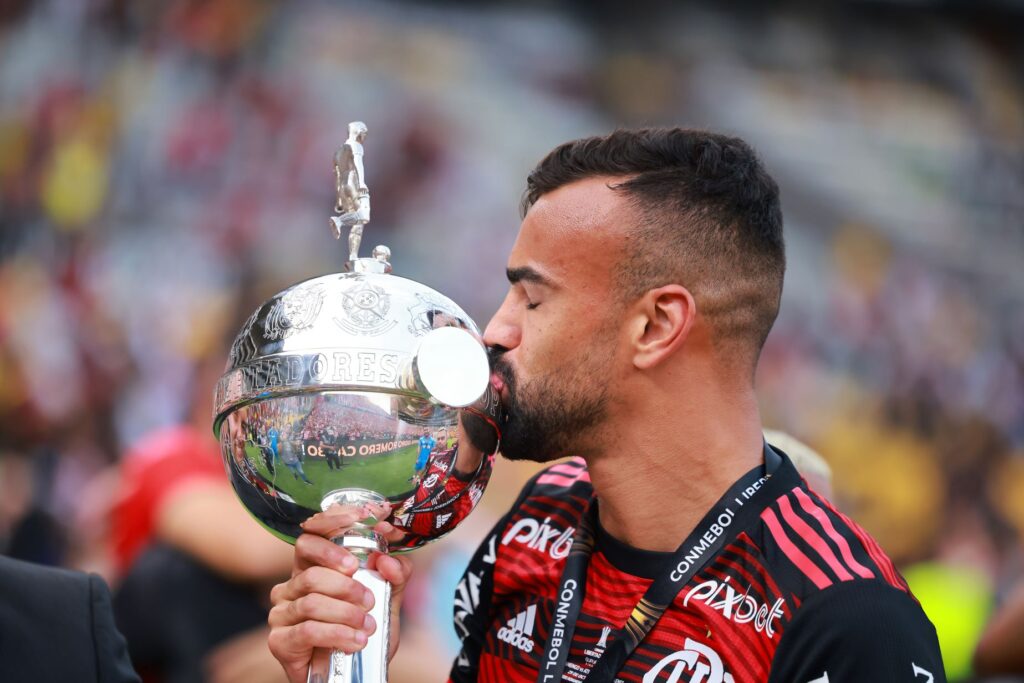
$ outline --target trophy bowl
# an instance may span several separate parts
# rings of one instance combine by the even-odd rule
[[[479,499],[490,475],[491,459],[478,450],[460,444],[458,412],[420,399],[378,392],[334,391],[321,393],[280,396],[242,406],[228,415],[219,432],[228,475],[235,492],[252,515],[272,533],[292,543],[301,532],[298,524],[333,503],[354,504],[389,502],[394,512],[390,521],[407,535],[400,541],[389,542],[389,552],[409,550],[445,535],[462,521]]]

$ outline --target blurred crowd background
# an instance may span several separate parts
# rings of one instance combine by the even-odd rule
[[[439,2],[8,0],[0,5],[0,550],[16,557],[99,572],[119,585],[109,546],[110,513],[118,498],[120,468],[141,438],[160,428],[205,420],[210,390],[233,333],[259,302],[291,283],[340,269],[346,253],[327,228],[334,192],[332,158],[352,119],[368,122],[365,165],[374,211],[363,245],[389,244],[395,271],[449,294],[483,326],[504,295],[504,262],[515,235],[525,175],[546,151],[562,141],[623,126],[684,125],[738,134],[756,147],[782,188],[790,263],[781,315],[763,356],[759,385],[765,422],[816,447],[833,469],[836,503],[873,533],[903,569],[938,627],[951,679],[970,677],[970,654],[986,619],[1024,572],[1024,5],[1018,2],[630,3],[629,13],[613,2]],[[422,552],[393,681],[441,680],[456,646],[450,623],[450,596],[467,555],[532,470],[501,462],[478,513],[446,543]]]

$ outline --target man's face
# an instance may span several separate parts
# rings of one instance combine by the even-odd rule
[[[540,197],[525,217],[508,262],[509,292],[484,333],[484,341],[491,350],[494,372],[492,383],[500,392],[508,417],[502,428],[501,452],[510,459],[543,462],[570,455],[584,454],[600,447],[600,426],[606,416],[620,330],[618,314],[622,306],[611,287],[613,267],[622,256],[622,225],[616,217],[624,214],[624,201],[606,186],[615,179],[596,178],[573,183]]]

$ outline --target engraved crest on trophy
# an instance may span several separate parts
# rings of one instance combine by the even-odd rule
[[[240,333],[232,343],[229,354],[229,364],[236,366],[240,365],[252,359],[257,354],[257,348],[251,338]],[[252,328],[260,311],[256,310],[250,315],[243,327],[243,331],[248,330]]]
[[[296,332],[311,326],[319,314],[324,300],[325,293],[323,285],[312,285],[307,287],[296,287],[278,301],[268,314],[265,321],[265,334],[268,339],[279,339],[286,338]]]
[[[446,326],[450,321],[465,317],[465,313],[461,309],[453,310],[447,308],[448,304],[423,294],[417,293],[416,297],[419,303],[409,308],[408,312],[410,320],[409,331],[416,335],[423,335],[438,327]]]
[[[342,314],[334,320],[338,325],[355,334],[377,335],[385,332],[398,322],[388,317],[391,306],[390,296],[384,288],[373,284],[360,277],[354,277],[354,284],[341,291],[340,295]]]
[[[349,137],[334,156],[337,202],[330,226],[337,239],[348,229],[348,259],[342,272],[316,277],[282,291],[256,309],[236,336],[225,373],[216,386],[214,425],[230,482],[243,505],[272,534],[293,543],[307,518],[335,504],[361,506],[389,503],[394,513],[389,520],[403,535],[389,543],[368,524],[357,524],[333,541],[351,550],[363,563],[354,576],[374,592],[377,603],[372,613],[380,627],[359,654],[317,653],[310,670],[310,680],[338,683],[386,682],[390,585],[365,565],[371,552],[406,552],[444,535],[469,515],[487,484],[500,438],[499,399],[489,384],[490,368],[477,326],[453,301],[423,284],[391,274],[390,249],[378,245],[368,259],[357,254],[369,216],[369,194],[362,165],[367,126],[356,121],[349,125]]]

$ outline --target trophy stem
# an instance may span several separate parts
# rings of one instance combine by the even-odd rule
[[[370,527],[377,521],[369,517],[366,523],[358,523],[343,534],[330,540],[347,549],[359,559],[360,567],[352,576],[374,594],[374,607],[369,611],[377,625],[376,631],[370,636],[366,645],[362,650],[350,655],[340,651],[317,650],[314,654],[307,679],[308,683],[383,683],[387,682],[388,650],[390,640],[391,586],[377,571],[366,568],[371,552],[387,552],[387,544],[383,537]],[[333,504],[362,505],[384,503],[387,499],[374,492],[363,489],[341,489],[324,496],[321,506],[325,510]]]

